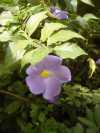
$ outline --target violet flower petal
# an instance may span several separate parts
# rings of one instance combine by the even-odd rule
[[[56,7],[52,7],[51,6],[50,11],[56,18],[63,20],[68,19],[68,13],[67,12],[60,9]]]
[[[48,100],[53,100],[56,95],[57,97],[60,93],[61,91],[60,84],[61,86],[60,80],[54,77],[49,77],[51,78],[47,78],[44,80],[45,84],[45,89],[46,87],[44,94],[43,92],[43,97]]]
[[[66,83],[70,81],[71,81],[71,72],[69,68],[62,65],[63,66],[57,67],[57,68],[55,72],[55,75],[59,78],[62,83],[66,82]]]
[[[100,57],[98,60],[97,58],[96,64],[100,64]]]
[[[30,91],[34,94],[36,95],[41,94],[43,93],[45,89],[45,85],[43,79],[42,78],[38,76],[34,78],[32,76],[28,76],[26,79],[26,82],[28,86]]]
[[[50,68],[56,69],[57,66],[61,65],[62,61],[63,60],[59,57],[51,55],[50,55],[46,57],[41,61],[35,65],[36,68],[37,66],[39,70],[39,66],[41,69],[50,70],[52,69]]]
[[[36,74],[37,76],[42,69],[40,68],[42,67],[36,67],[31,65],[26,69],[26,73],[29,75],[35,76],[36,78]]]
[[[56,13],[55,15],[56,17],[62,20],[67,19],[68,19],[68,15],[63,11],[59,13]]]

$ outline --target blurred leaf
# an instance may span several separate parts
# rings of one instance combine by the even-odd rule
[[[100,126],[100,105],[97,104],[95,107],[94,116],[95,116],[95,120],[99,128]]]
[[[75,43],[65,43],[60,46],[56,46],[54,49],[55,53],[61,57],[64,58],[70,58],[74,59],[81,55],[86,55],[86,52],[82,49]]]
[[[89,59],[87,60],[89,64],[89,70],[88,75],[89,73],[89,78],[91,78],[94,73],[96,69],[96,65],[95,61],[91,58],[87,58]]]
[[[93,102],[96,104],[100,104],[100,93],[94,93],[93,96]]]
[[[73,129],[73,133],[84,133],[84,129],[83,128],[81,124],[80,126],[79,122]]]
[[[45,11],[43,11],[41,12],[31,16],[28,20],[26,24],[26,29],[25,27],[26,34],[27,32],[30,37],[38,27],[41,21],[42,21],[47,18],[46,13],[48,12]]]
[[[87,108],[86,113],[87,119],[91,121],[94,121],[94,116],[93,111]]]
[[[79,0],[86,4],[91,5],[89,6],[94,6],[94,5],[91,0]]]
[[[60,23],[56,22],[57,23],[45,23],[45,25],[42,30],[41,33],[41,41],[45,42],[48,38],[51,34],[52,36],[52,33],[62,28],[66,28],[66,25],[64,25]]]
[[[86,133],[99,133],[98,130],[99,132],[98,128],[87,128],[86,131]]]
[[[36,104],[32,104],[31,107],[31,109],[30,114],[32,119],[34,120],[38,119],[39,109],[39,108]]]
[[[14,113],[18,110],[21,105],[22,104],[18,101],[14,101],[8,105],[7,106],[5,110],[8,114]]]
[[[49,45],[51,45],[58,42],[63,42],[68,41],[74,38],[79,38],[84,40],[84,37],[77,33],[73,31],[69,30],[61,30],[57,32],[52,35],[48,38],[47,43]]]
[[[38,117],[38,120],[41,122],[45,122],[46,118],[45,113],[43,112],[41,112]]]
[[[89,21],[91,19],[98,19],[94,14],[88,13],[84,15],[83,18],[85,21]]]
[[[91,121],[83,117],[79,117],[79,121],[83,124],[89,127],[97,128],[96,127],[95,123],[94,123]]]
[[[30,63],[34,65],[35,64],[39,62],[40,61],[51,52],[51,49],[50,49],[46,47],[39,47],[39,48],[32,50],[28,52],[24,55],[22,60],[21,63],[22,67],[26,64]]]
[[[6,42],[10,40],[11,40],[11,33],[7,31],[5,31],[1,33],[0,36],[0,42]]]
[[[1,13],[0,18],[0,25],[6,25],[10,22],[13,22],[14,20],[12,13],[9,11],[5,11]]]
[[[71,4],[75,13],[77,10],[77,3],[78,5],[77,0],[71,0]]]

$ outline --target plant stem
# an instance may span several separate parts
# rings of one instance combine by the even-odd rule
[[[8,91],[0,90],[0,93],[3,94],[12,96],[16,98],[25,102],[31,103],[29,102],[33,103],[32,102],[31,100],[24,97],[20,96]]]

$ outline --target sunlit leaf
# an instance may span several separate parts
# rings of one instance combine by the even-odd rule
[[[91,58],[87,58],[89,59],[87,60],[89,64],[89,70],[88,75],[89,73],[89,78],[91,78],[94,73],[96,69],[96,65],[95,61]]]
[[[5,62],[6,66],[10,66],[17,62],[18,60],[22,59],[23,56],[25,52],[25,48],[28,44],[29,43],[28,40],[17,40],[8,44],[10,45],[8,46],[5,58]]]
[[[84,39],[84,37],[77,33],[73,31],[69,30],[61,30],[55,33],[51,36],[48,38],[47,43],[49,45],[51,45],[58,42],[63,42],[68,41],[74,38],[77,38]]]
[[[5,11],[1,13],[0,18],[0,25],[5,25],[9,23],[9,22],[13,22],[14,20],[12,13],[9,11]]]
[[[67,26],[57,22],[55,23],[45,23],[45,25],[42,30],[41,33],[41,41],[45,42],[52,33],[62,28],[68,27]]]
[[[49,48],[45,47],[40,47],[38,48],[28,52],[24,55],[21,63],[22,67],[26,64],[31,63],[31,64],[35,64],[42,60],[44,57],[48,55],[51,51]]]
[[[11,36],[10,32],[6,31],[5,31],[1,33],[0,36],[0,42],[6,42],[10,40],[11,40]]]
[[[89,21],[91,19],[98,19],[94,14],[88,13],[89,14],[85,14],[83,17],[83,18],[85,21]]]
[[[73,8],[73,9],[76,13],[77,9],[77,0],[71,0],[71,4]]]
[[[41,12],[31,16],[28,20],[26,24],[26,26],[25,30],[28,34],[30,37],[38,27],[41,21],[47,18],[46,13],[46,11],[42,11],[44,12]]]
[[[79,0],[86,4],[91,5],[89,6],[94,6],[94,5],[91,0]]]
[[[64,58],[70,58],[74,59],[81,55],[86,55],[86,52],[75,43],[65,43],[60,46],[56,46],[54,49],[55,53],[61,57]]]

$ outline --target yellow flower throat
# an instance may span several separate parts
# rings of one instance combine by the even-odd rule
[[[49,77],[50,74],[48,70],[43,70],[40,74],[40,75],[42,78],[46,78]]]

